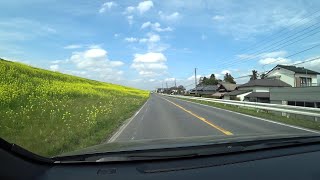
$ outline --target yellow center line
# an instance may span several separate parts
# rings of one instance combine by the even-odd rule
[[[207,124],[216,129],[220,131],[226,135],[233,135],[233,133],[230,133],[232,132],[226,130],[221,127],[220,127],[200,116],[196,114],[191,111],[190,111],[179,105],[171,101],[164,98],[163,99],[171,103],[179,108],[195,117]]]

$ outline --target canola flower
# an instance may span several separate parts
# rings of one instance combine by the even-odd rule
[[[107,139],[121,124],[124,120],[130,117],[149,97],[149,93],[145,91],[113,84],[105,83],[45,70],[28,66],[20,63],[0,60],[0,133],[1,137],[13,143],[15,143],[33,152],[46,156],[51,156],[101,143]]]

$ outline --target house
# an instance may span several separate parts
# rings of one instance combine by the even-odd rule
[[[258,102],[269,103],[270,101],[270,89],[275,88],[291,87],[292,86],[280,80],[276,79],[258,79],[254,80],[251,80],[247,83],[244,84],[237,87],[237,90],[241,90],[243,91],[247,90],[252,92],[244,96],[244,100],[247,101]]]
[[[266,74],[267,79],[278,79],[289,84],[293,87],[318,86],[317,78],[317,74],[318,76],[320,73],[307,69],[303,67],[290,66],[282,65],[277,65]]]
[[[217,85],[204,85],[202,86],[198,86],[190,91],[190,94],[196,94],[196,93],[201,96],[204,95],[211,95],[215,93],[217,91],[218,87]]]
[[[320,88],[319,86],[315,87],[297,87],[289,88],[291,87],[280,88],[276,88],[270,89],[270,103],[277,104],[291,105],[296,106],[313,107],[320,108]]]
[[[238,100],[243,101],[245,96],[251,93],[253,91],[249,90],[236,90],[229,92],[225,94],[224,93],[223,99],[228,100]]]
[[[213,97],[218,98],[223,98],[226,93],[233,91],[237,88],[238,85],[236,84],[234,84],[226,82],[219,82],[217,86],[218,88],[217,87],[217,92],[212,95]]]

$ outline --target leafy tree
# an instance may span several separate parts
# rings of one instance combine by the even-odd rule
[[[235,83],[234,79],[231,74],[227,73],[226,73],[224,77],[224,81],[227,82],[234,84],[236,84],[236,81]]]
[[[264,73],[263,72],[260,76],[261,79],[265,79],[266,78],[266,74]]]
[[[259,73],[255,70],[252,70],[252,74],[250,78],[250,80],[256,80],[258,76],[257,73]]]

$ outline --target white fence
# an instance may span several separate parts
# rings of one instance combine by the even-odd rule
[[[225,104],[233,105],[237,106],[244,107],[259,109],[284,113],[300,115],[315,117],[316,117],[316,121],[320,116],[320,108],[314,108],[306,107],[294,106],[277,104],[259,103],[255,102],[237,101],[230,100],[216,99],[211,98],[193,97],[189,96],[173,95],[166,95],[166,96],[183,98],[184,99],[188,99],[199,100],[203,101],[220,103]]]

